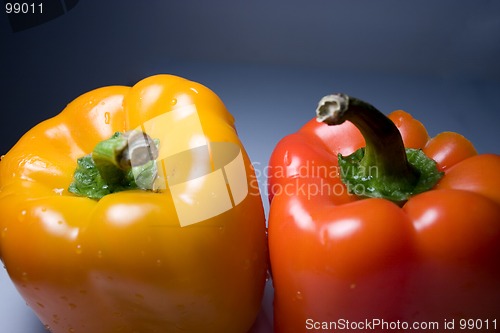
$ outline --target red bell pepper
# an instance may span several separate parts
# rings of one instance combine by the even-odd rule
[[[500,322],[500,156],[492,154],[478,155],[470,142],[458,133],[444,132],[431,139],[422,124],[403,111],[395,111],[387,117],[371,105],[343,94],[324,96],[317,109],[317,118],[310,121],[296,133],[287,136],[279,142],[270,159],[268,188],[270,197],[269,236],[270,257],[275,291],[274,312],[276,333],[335,331],[345,329],[364,331],[404,331],[429,329],[441,332],[447,329],[476,329],[483,332],[497,330]]]

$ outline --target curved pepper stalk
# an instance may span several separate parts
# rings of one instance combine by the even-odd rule
[[[350,97],[344,94],[327,95],[321,99],[316,112],[318,121],[332,126],[341,124],[345,121],[350,121],[359,129],[365,139],[366,145],[348,156],[338,155],[338,161],[341,171],[342,180],[350,192],[360,196],[384,198],[399,203],[403,203],[413,195],[431,190],[443,175],[437,168],[436,162],[425,155],[421,149],[405,148],[399,131],[392,121],[371,105],[356,98]]]

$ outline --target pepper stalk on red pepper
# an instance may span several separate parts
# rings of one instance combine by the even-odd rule
[[[493,154],[478,155],[472,144],[460,134],[445,131],[430,139],[424,125],[399,109],[387,117],[370,104],[343,94],[327,95],[319,102],[316,119],[311,119],[298,132],[288,135],[279,142],[270,159],[268,188],[270,197],[269,238],[270,257],[275,291],[274,314],[276,333],[309,332],[311,328],[331,328],[339,323],[404,323],[398,328],[403,332],[420,322],[436,322],[443,331],[445,322],[473,319],[491,323],[499,318],[500,280],[500,156]],[[373,331],[383,331],[386,327],[374,326]]]

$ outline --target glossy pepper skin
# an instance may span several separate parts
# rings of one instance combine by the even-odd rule
[[[275,329],[277,333],[293,333],[326,330],[335,331],[332,322],[346,329],[346,321],[354,323],[359,331],[393,331],[408,332],[414,323],[435,321],[441,326],[434,331],[443,331],[445,321],[454,321],[457,329],[461,319],[480,319],[493,330],[493,321],[498,326],[500,290],[500,156],[492,154],[478,155],[470,142],[457,133],[443,132],[431,139],[424,126],[404,111],[399,110],[389,114],[389,119],[395,124],[405,146],[420,149],[437,163],[437,169],[445,174],[432,189],[413,195],[406,201],[397,203],[381,198],[366,198],[349,193],[341,178],[337,154],[348,155],[366,145],[364,136],[349,120],[333,127],[313,119],[304,125],[298,132],[288,135],[279,142],[270,159],[268,188],[271,202],[269,221],[269,246],[275,294],[274,309]]]
[[[77,196],[67,191],[79,158],[91,152],[98,142],[107,139],[116,132],[130,130],[159,115],[191,105],[195,106],[207,141],[233,143],[241,149],[247,179],[239,180],[250,185],[255,179],[254,171],[234,128],[234,120],[218,97],[203,85],[170,75],[157,75],[142,80],[132,87],[113,86],[96,89],[77,98],[58,115],[34,127],[3,157],[0,166],[0,200],[1,220],[0,257],[19,292],[44,324],[54,333],[211,332],[247,333],[259,312],[267,268],[267,251],[265,221],[261,200],[256,186],[248,186],[248,195],[239,203],[227,211],[192,225],[180,226],[170,189],[154,191],[132,190],[109,194],[98,200]],[[179,164],[177,169],[189,172],[197,168],[197,162]],[[172,122],[172,128],[160,128],[171,132],[178,123]],[[189,136],[190,127],[179,129]]]

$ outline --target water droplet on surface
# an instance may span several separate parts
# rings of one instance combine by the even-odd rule
[[[290,157],[289,156],[289,151],[287,150],[284,155],[283,158],[283,162],[285,166],[287,166],[291,165],[291,161],[292,162]]]
[[[97,253],[97,257],[98,259],[102,259],[103,257],[103,252],[100,250],[98,250]]]
[[[39,307],[44,308],[45,307],[43,303],[39,302],[36,303]]]
[[[296,299],[298,300],[302,300],[303,298],[302,292],[298,291],[296,293]]]
[[[9,228],[5,227],[2,229],[1,236],[3,238],[5,238],[7,234],[8,229]]]
[[[111,116],[109,112],[105,112],[104,116],[105,118],[105,124],[110,124],[110,120]]]
[[[62,195],[64,191],[64,188],[55,188],[54,187],[53,192],[59,195]]]
[[[19,222],[20,222],[24,221],[27,214],[27,211],[26,210],[22,210],[19,215],[18,218]]]
[[[171,105],[173,106],[177,104],[177,99],[173,98],[171,101]]]
[[[123,313],[119,311],[115,311],[117,312],[113,312],[112,314],[117,317],[122,317],[123,315]]]
[[[159,267],[163,266],[162,265],[162,260],[161,259],[157,259],[156,261],[156,265]]]
[[[76,254],[82,254],[83,250],[81,245],[79,243],[76,247],[76,251],[75,249]]]

